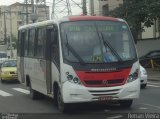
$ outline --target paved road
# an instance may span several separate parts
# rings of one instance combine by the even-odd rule
[[[24,86],[20,84],[14,83],[7,83],[1,84],[0,82],[0,112],[5,113],[3,112],[18,113],[54,113],[59,114],[59,113],[53,102],[53,100],[49,98],[45,98],[41,100],[31,100],[29,96],[29,92],[27,88]],[[159,93],[160,89],[160,82],[149,82],[147,88],[141,90],[141,94],[140,99],[135,100],[133,105],[131,109],[123,109],[116,105],[93,104],[85,104],[77,105],[77,107],[73,113],[74,115],[78,115],[80,114],[82,115],[90,113],[89,114],[113,113],[117,113],[118,118],[120,118],[121,113],[133,113],[137,112],[139,113],[143,112],[160,113],[160,102],[159,104],[160,97]]]

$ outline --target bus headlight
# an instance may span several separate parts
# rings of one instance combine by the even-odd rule
[[[139,73],[138,68],[136,71],[128,76],[127,83],[131,82],[137,79],[139,75]]]
[[[67,78],[67,80],[73,83],[81,85],[81,82],[79,78],[70,74],[69,72],[66,72]]]

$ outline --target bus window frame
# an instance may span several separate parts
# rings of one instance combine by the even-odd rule
[[[41,26],[43,27],[37,27],[36,30],[35,35],[35,39],[34,52],[34,57],[38,59],[47,59],[45,58],[46,46],[47,37],[46,34],[47,36],[46,31],[46,26]],[[37,53],[38,49],[37,51],[38,47],[38,36],[39,30],[44,30],[45,32],[44,36],[42,37],[44,37],[43,42],[43,51],[42,56],[38,56]]]

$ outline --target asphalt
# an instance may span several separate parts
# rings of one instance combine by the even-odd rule
[[[146,68],[148,76],[148,80],[156,81],[160,81],[160,69]]]

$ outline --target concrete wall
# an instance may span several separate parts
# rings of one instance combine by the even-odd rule
[[[160,39],[158,40],[146,40],[138,41],[136,46],[137,48],[138,53],[139,57],[149,52],[149,51],[156,50],[160,50]]]
[[[152,26],[147,28],[148,27],[144,27],[145,31],[143,32],[142,33],[142,39],[149,38],[154,38],[154,29],[153,31],[154,27],[152,24]]]

